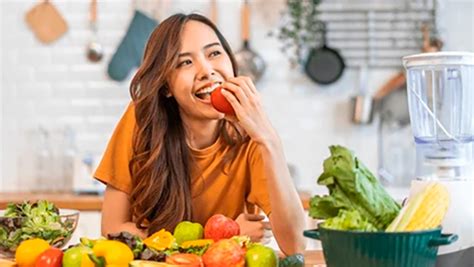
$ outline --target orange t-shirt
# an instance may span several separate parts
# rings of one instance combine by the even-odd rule
[[[207,148],[199,150],[190,148],[191,153],[194,158],[195,166],[192,171],[191,184],[193,215],[192,220],[203,224],[214,214],[223,214],[234,219],[242,212],[247,204],[259,206],[268,216],[271,211],[263,162],[258,145],[251,140],[243,144],[239,149],[235,158],[223,168],[221,162],[230,147],[219,137],[216,142]],[[128,194],[132,191],[131,175],[129,169],[129,163],[132,157],[132,140],[135,124],[134,105],[130,104],[118,124],[109,142],[102,159],[94,175],[95,178]]]

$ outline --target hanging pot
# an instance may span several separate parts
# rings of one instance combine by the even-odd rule
[[[262,57],[259,56],[256,52],[251,49],[249,44],[250,28],[250,9],[249,5],[248,0],[245,0],[242,8],[241,17],[241,27],[242,33],[243,45],[242,49],[235,54],[235,59],[236,59],[239,71],[239,75],[243,75],[248,76],[256,83],[262,76],[265,70],[266,65]]]

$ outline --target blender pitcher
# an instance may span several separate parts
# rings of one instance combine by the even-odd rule
[[[443,184],[450,193],[450,207],[442,225],[445,232],[458,234],[459,241],[448,246],[441,247],[438,253],[437,266],[472,266],[472,260],[474,256],[474,167],[473,154],[474,132],[474,53],[454,52],[438,52],[436,53],[426,53],[403,57],[403,63],[407,73],[407,86],[410,120],[416,148],[416,180],[412,182],[411,189],[412,193],[428,182],[434,180]]]
[[[404,64],[407,69],[408,98],[411,124],[417,151],[417,176],[427,178],[431,176],[438,178],[456,178],[463,179],[472,175],[472,148],[474,140],[474,53],[438,52],[440,53],[428,53],[405,57]]]

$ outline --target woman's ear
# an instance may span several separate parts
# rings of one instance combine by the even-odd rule
[[[169,89],[168,85],[165,85],[162,91],[161,91],[164,96],[168,98],[172,97],[171,91]]]

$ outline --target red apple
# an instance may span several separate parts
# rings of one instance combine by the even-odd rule
[[[221,214],[217,214],[208,219],[205,225],[204,229],[204,233],[205,239],[212,239],[216,242],[222,239],[226,239],[240,234],[240,228],[238,224],[233,220]]]
[[[237,242],[231,239],[223,239],[211,245],[206,252],[202,257],[205,267],[245,267],[245,252],[240,246]]]

